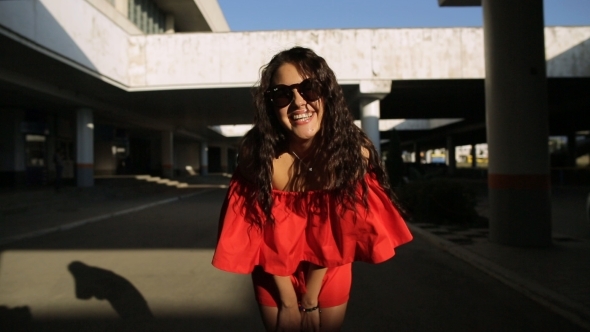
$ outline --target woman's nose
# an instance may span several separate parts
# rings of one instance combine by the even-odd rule
[[[307,103],[306,101],[297,89],[293,89],[293,104],[297,107],[298,107]]]

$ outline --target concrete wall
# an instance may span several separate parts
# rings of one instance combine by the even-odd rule
[[[114,84],[129,85],[127,72],[128,64],[128,41],[129,35],[120,27],[93,6],[85,1],[75,0],[38,0],[34,1],[0,1],[0,24],[10,31],[1,31],[12,36],[23,37],[22,42],[72,65],[81,67]]]
[[[363,29],[204,33],[163,34],[159,35],[131,35],[118,25],[116,21],[86,1],[72,0],[37,0],[33,1],[0,1],[0,25],[8,29],[0,29],[0,33],[9,35],[33,46],[38,46],[66,62],[86,68],[97,76],[125,89],[136,90],[239,86],[251,86],[258,79],[258,71],[277,51],[297,45],[310,47],[326,58],[342,83],[357,83],[361,80],[372,79],[398,80],[403,79],[443,79],[484,78],[483,33],[482,28],[396,29]],[[572,77],[590,77],[590,27],[549,27],[545,31],[549,76]]]
[[[278,51],[297,45],[310,47],[327,60],[341,82],[357,83],[364,79],[417,79],[470,78],[483,76],[483,46],[481,29],[465,28],[448,29],[384,29],[281,31],[208,34],[191,34],[144,36],[130,37],[130,43],[135,51],[132,58],[130,80],[137,89],[143,84],[146,88],[164,88],[174,86],[228,86],[237,85],[250,86],[257,80],[260,68]],[[135,55],[143,52],[143,56]]]
[[[548,77],[590,77],[590,27],[553,27],[545,29],[545,40],[546,58],[548,59],[547,70]]]
[[[256,82],[260,68],[278,51],[297,45],[310,47],[326,59],[342,83],[357,83],[361,80],[371,79],[390,80],[415,79],[468,79],[484,77],[483,29],[479,28],[442,28],[438,29],[368,29],[244,32],[239,33],[138,36],[130,37],[130,44],[135,51],[131,65],[130,79],[135,89],[153,89],[185,86],[189,87],[224,86],[250,86]],[[549,76],[590,77],[590,27],[546,27],[547,63]]]

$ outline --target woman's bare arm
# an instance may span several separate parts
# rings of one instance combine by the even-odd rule
[[[299,310],[297,297],[293,285],[289,276],[272,276],[277,286],[281,302],[278,313],[277,326],[277,331],[300,331],[301,327],[301,315]]]
[[[306,285],[307,293],[302,295],[301,306],[306,309],[312,309],[312,311],[302,313],[302,323],[303,331],[319,331],[320,327],[320,309],[314,309],[319,306],[318,299],[323,279],[326,273],[327,269],[310,263],[307,275]]]

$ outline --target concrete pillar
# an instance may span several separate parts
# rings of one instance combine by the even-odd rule
[[[566,166],[569,167],[576,167],[576,162],[577,158],[576,153],[577,144],[576,143],[576,135],[575,133],[571,133],[567,135],[567,162]]]
[[[476,144],[472,144],[471,147],[471,164],[472,168],[476,168],[477,166],[477,153]]]
[[[173,178],[174,174],[174,164],[173,159],[174,161],[173,144],[173,133],[170,131],[164,131],[161,135],[161,158],[162,172],[162,176],[166,178]]]
[[[490,241],[513,246],[542,247],[551,245],[551,219],[550,182],[548,148],[548,110],[544,44],[543,1],[483,0],[485,60],[486,77],[485,82],[487,137],[489,152],[488,176],[490,211]]]
[[[360,93],[361,127],[375,146],[376,150],[380,155],[380,133],[379,129],[380,109],[380,100],[390,93],[391,89],[391,81],[375,80],[368,80],[364,81],[361,81],[359,87]]]
[[[414,163],[417,164],[421,164],[421,157],[420,152],[421,154],[420,146],[418,142],[415,142],[414,145]]]
[[[203,175],[208,175],[208,146],[207,142],[201,142],[201,149],[200,168],[200,174]]]
[[[446,163],[448,167],[448,173],[451,175],[455,173],[456,167],[455,145],[454,145],[452,136],[447,136],[446,147],[447,152],[446,159]]]
[[[222,146],[220,147],[221,151],[220,153],[221,161],[221,170],[223,173],[227,173],[229,171],[228,162],[228,150],[227,146]]]
[[[93,114],[92,110],[83,108],[77,110],[76,117],[77,122],[76,127],[76,169],[77,187],[90,187],[94,186],[94,131]]]

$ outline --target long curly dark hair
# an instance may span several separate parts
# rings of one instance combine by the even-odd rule
[[[322,176],[323,189],[334,191],[339,204],[348,209],[354,209],[359,200],[367,209],[367,185],[364,174],[372,173],[395,205],[399,206],[390,186],[376,149],[365,133],[354,124],[352,115],[348,108],[341,88],[325,60],[310,49],[301,47],[295,47],[276,54],[267,65],[262,67],[259,84],[252,89],[255,109],[254,127],[243,137],[239,151],[239,170],[249,181],[248,189],[243,193],[247,206],[256,208],[247,208],[245,218],[254,226],[262,227],[266,223],[275,223],[271,210],[273,205],[272,190],[273,159],[288,150],[288,136],[276,115],[274,107],[265,97],[265,93],[271,86],[275,74],[278,68],[287,63],[296,67],[302,77],[310,78],[319,83],[324,112],[319,132],[314,137],[309,159],[314,161],[314,174],[317,170]],[[359,182],[363,190],[360,198],[357,191]],[[362,150],[368,151],[368,159],[361,154]]]

